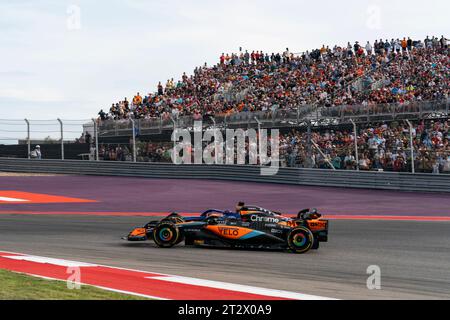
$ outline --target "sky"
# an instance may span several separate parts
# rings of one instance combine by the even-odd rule
[[[314,1],[292,0],[170,0],[0,0],[0,142],[2,138],[2,119],[69,119],[82,121],[95,117],[100,109],[109,109],[110,105],[126,97],[130,99],[138,92],[144,95],[155,91],[159,81],[165,82],[170,78],[179,79],[183,72],[191,74],[196,66],[216,63],[221,53],[237,52],[239,48],[269,52],[283,52],[287,46],[293,52],[301,52],[325,45],[344,45],[348,42],[397,38],[405,36],[422,39],[429,35],[450,37],[450,1],[446,0],[369,0]]]

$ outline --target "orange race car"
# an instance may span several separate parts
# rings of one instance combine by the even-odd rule
[[[305,253],[312,249],[318,249],[321,242],[328,242],[329,221],[321,219],[321,215],[315,210],[307,209],[299,212],[295,218],[286,217],[279,213],[255,206],[247,206],[243,203],[239,203],[235,212],[212,209],[206,211],[198,217],[185,218],[175,213],[159,221],[152,221],[143,227],[135,229],[124,239],[130,241],[143,241],[152,240],[161,248],[170,248],[183,242],[187,245],[194,245],[239,248],[288,250],[295,253]]]

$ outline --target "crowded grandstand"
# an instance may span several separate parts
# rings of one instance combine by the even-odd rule
[[[199,120],[218,119],[257,115],[262,119],[270,119],[275,116],[287,118],[290,112],[309,120],[312,115],[318,120],[332,116],[342,116],[355,117],[366,114],[416,112],[418,116],[412,120],[412,129],[403,120],[378,118],[361,120],[358,124],[357,135],[349,124],[342,123],[334,126],[317,124],[312,132],[293,126],[283,131],[280,139],[281,165],[285,167],[318,168],[331,168],[345,170],[366,170],[410,172],[412,168],[410,134],[414,137],[414,166],[416,171],[431,173],[450,173],[450,158],[448,114],[436,112],[432,107],[424,118],[423,110],[441,102],[448,111],[450,75],[449,70],[450,64],[449,51],[446,36],[416,40],[406,37],[363,44],[357,43],[331,47],[326,46],[299,54],[291,53],[288,48],[281,53],[242,50],[238,53],[222,54],[216,65],[197,67],[191,77],[184,73],[180,80],[168,79],[165,85],[159,82],[156,92],[143,96],[138,92],[130,102],[127,98],[112,105],[108,112],[99,111],[99,125],[111,122],[128,124],[129,120],[168,123],[184,119]],[[137,144],[137,156],[139,161],[170,162],[173,143],[143,140]],[[105,160],[132,161],[131,145],[103,143],[99,148],[99,157]],[[357,140],[358,156],[355,152],[355,135]],[[311,148],[311,140],[316,144],[316,148]]]
[[[196,68],[193,75],[187,76],[185,72],[179,81],[168,80],[164,87],[160,81],[156,93],[150,93],[143,97],[138,92],[131,102],[127,99],[112,105],[108,113],[101,110],[99,115],[102,120],[112,119],[117,120],[133,118],[141,119],[189,116],[200,118],[205,115],[230,114],[238,112],[266,111],[295,108],[302,105],[312,105],[331,106],[360,104],[365,105],[444,99],[448,97],[449,87],[449,61],[447,40],[443,35],[441,39],[428,37],[423,41],[414,41],[410,39],[377,41],[372,45],[368,42],[364,47],[357,43],[344,47],[336,46],[332,49],[325,47],[296,55],[288,51],[270,55],[261,51],[245,52],[221,55],[219,64],[210,67],[206,65]]]

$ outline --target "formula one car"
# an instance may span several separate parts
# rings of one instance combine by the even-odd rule
[[[305,253],[312,249],[318,249],[321,242],[327,242],[329,221],[321,219],[321,215],[315,210],[307,209],[299,212],[296,218],[288,218],[279,213],[255,206],[247,206],[240,202],[235,212],[212,209],[206,211],[198,217],[186,218],[174,213],[159,221],[153,221],[141,228],[134,229],[124,240],[133,241],[154,241],[160,248],[170,248],[183,242],[189,246],[196,245],[201,246],[258,249],[268,249],[289,250],[295,253]]]

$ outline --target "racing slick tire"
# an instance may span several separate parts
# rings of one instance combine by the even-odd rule
[[[314,241],[313,245],[311,249],[314,250],[318,250],[320,247],[320,242],[317,236],[314,236]]]
[[[163,221],[155,227],[153,231],[153,235],[154,241],[159,247],[164,248],[170,248],[180,243],[183,239],[179,229],[174,223],[167,221]]]
[[[184,240],[185,242],[185,238],[181,233],[176,243],[174,244],[177,245],[183,242]]]
[[[287,237],[287,244],[289,248],[292,252],[302,254],[300,253],[305,253],[312,249],[314,242],[314,237],[311,231],[304,227],[296,227],[290,231]]]

